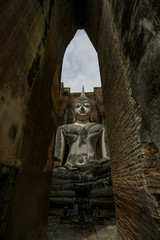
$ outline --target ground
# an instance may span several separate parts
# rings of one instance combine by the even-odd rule
[[[104,223],[88,223],[81,225],[74,223],[70,223],[66,221],[60,222],[60,216],[49,216],[48,219],[48,224],[46,240],[118,240],[117,233],[117,229],[116,225],[115,218],[111,218],[109,219],[105,218]]]

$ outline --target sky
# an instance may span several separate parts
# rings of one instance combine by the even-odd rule
[[[62,68],[61,82],[65,83],[64,84],[64,87],[70,87],[71,92],[81,92],[82,88],[82,85],[84,85],[85,92],[93,92],[93,87],[100,87],[101,85],[97,53],[94,48],[85,31],[86,30],[78,30],[75,35],[74,37],[68,46],[64,55],[63,63]]]

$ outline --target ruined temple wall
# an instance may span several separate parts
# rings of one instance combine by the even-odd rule
[[[158,4],[154,4],[150,1],[135,1],[131,3],[128,1],[92,1],[88,0],[88,7],[86,27],[85,28],[98,53],[102,83],[104,104],[108,133],[112,172],[113,188],[115,200],[116,214],[119,237],[121,239],[158,239],[160,235],[158,227],[159,217],[159,181],[160,177],[159,166],[159,132],[160,128],[159,121],[159,78],[158,76],[159,68],[158,54],[160,45],[159,40],[159,30],[156,26],[159,18],[158,13],[159,9]]]
[[[82,27],[86,19],[85,28],[98,53],[102,82],[106,119],[109,137],[113,184],[115,198],[118,229],[120,239],[159,239],[159,234],[157,229],[159,201],[159,168],[160,164],[159,157],[159,120],[159,32],[159,2],[150,0],[138,1],[93,0],[83,1],[75,1],[88,3],[86,12],[76,10],[73,15],[73,1],[66,0],[22,1],[12,0],[14,1],[2,1],[0,12],[1,23],[0,56],[0,131],[1,135],[0,148],[0,158],[2,163],[13,164],[20,161],[22,165],[17,180],[14,198],[8,225],[6,239],[44,239],[47,219],[47,209],[49,198],[52,147],[54,143],[53,134],[56,128],[56,117],[60,88],[59,83],[62,60],[65,49],[76,31],[75,17],[79,18],[78,25]]]
[[[36,56],[37,47],[41,41],[41,37],[44,37],[44,19],[40,5],[38,1],[28,1],[25,5],[23,1],[19,2],[15,0],[6,2],[4,0],[1,6],[1,12],[0,16],[1,20],[1,37],[0,44],[1,42],[0,71],[0,84],[1,98],[0,105],[1,103],[0,112],[0,130],[3,141],[0,146],[0,157],[2,162],[14,164],[15,160],[14,147],[20,135],[25,115],[27,102],[29,98],[30,94],[29,80],[27,77],[33,61]],[[35,69],[36,67],[36,60],[35,62]]]
[[[36,126],[28,119],[27,121],[27,113],[31,115],[32,113],[27,112],[28,108],[28,103],[32,93],[33,79],[34,81],[40,65],[40,59],[44,51],[44,45],[46,38],[44,16],[39,1],[20,1],[2,1],[0,10],[1,26],[1,36],[0,43],[1,47],[0,64],[0,94],[1,98],[0,105],[0,133],[1,137],[0,146],[0,163],[4,163],[8,165],[15,165],[17,162],[21,164],[21,168],[18,174],[11,213],[7,227],[5,239],[23,239],[25,235],[29,240],[28,235],[32,238],[33,232],[30,227],[37,229],[31,217],[35,214],[36,216],[36,206],[33,213],[31,209],[36,205],[39,209],[42,204],[44,204],[44,198],[42,193],[44,190],[36,192],[43,178],[44,182],[43,187],[46,183],[46,176],[39,170],[37,175],[31,165],[32,159],[28,159],[27,159],[31,151],[31,146],[35,146],[34,137],[32,134],[32,140],[30,133],[24,130],[24,126],[29,122],[32,127],[32,133]],[[28,138],[28,142],[26,141],[26,146],[23,145],[23,137]],[[37,200],[37,195],[41,199]],[[41,223],[45,220],[40,220],[40,225]],[[28,165],[25,163],[28,161]],[[25,219],[27,216],[28,220]]]
[[[1,36],[0,43],[3,47],[1,52],[0,65],[0,130],[2,142],[0,140],[0,161],[10,165],[15,165],[17,161],[21,166],[16,181],[15,192],[8,223],[7,224],[5,239],[39,239],[44,239],[47,223],[51,176],[52,162],[52,154],[57,123],[57,115],[59,99],[60,83],[60,78],[63,56],[66,47],[75,34],[76,26],[72,18],[72,12],[71,1],[40,1],[36,0],[32,1],[23,1],[19,2],[15,0],[13,1],[2,2],[0,11],[1,23]]]

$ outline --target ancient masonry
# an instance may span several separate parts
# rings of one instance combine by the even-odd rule
[[[2,188],[5,193],[1,202],[1,232],[5,240],[40,240],[45,239],[47,226],[53,154],[56,130],[58,125],[57,120],[61,87],[60,78],[64,53],[66,48],[78,29],[85,29],[98,54],[101,76],[105,118],[105,122],[107,126],[111,163],[111,169],[117,226],[119,239],[128,239],[133,240],[137,239],[154,240],[160,239],[160,111],[160,86],[159,75],[160,63],[159,59],[160,45],[159,39],[160,35],[160,1],[146,0],[141,1],[91,0],[31,0],[25,1],[9,0],[1,2],[0,9],[1,29],[0,75],[0,156]],[[12,205],[8,204],[9,199],[12,199]]]

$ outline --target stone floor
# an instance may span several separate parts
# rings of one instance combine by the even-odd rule
[[[115,220],[114,218],[104,220],[104,224],[92,223],[88,223],[83,225],[79,225],[75,223],[72,224],[68,222],[63,223],[65,222],[60,223],[60,217],[58,216],[49,216],[48,219],[48,226],[46,240],[118,240],[117,234],[117,230]]]

